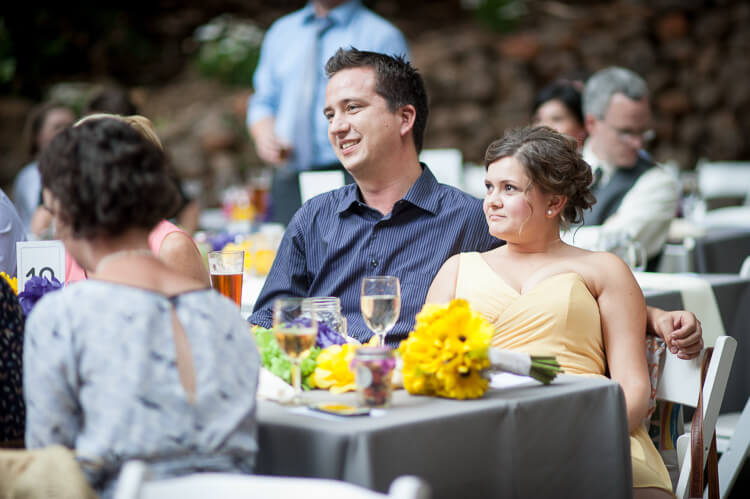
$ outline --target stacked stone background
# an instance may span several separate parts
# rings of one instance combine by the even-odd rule
[[[413,62],[424,76],[432,106],[424,147],[459,147],[466,161],[480,162],[486,146],[507,128],[528,123],[535,92],[558,77],[579,77],[611,64],[629,67],[645,77],[652,93],[656,139],[651,145],[652,154],[660,161],[673,161],[683,170],[693,169],[700,158],[715,160],[750,160],[750,72],[750,3],[738,0],[701,2],[696,0],[619,0],[612,2],[578,1],[574,2],[524,1],[526,13],[514,32],[501,34],[488,30],[455,2],[403,2],[383,0],[374,3],[375,10],[401,28],[410,42]],[[203,6],[184,7],[162,26],[168,41],[162,80],[129,85],[141,112],[153,120],[182,176],[202,187],[204,205],[215,205],[222,188],[244,180],[261,165],[244,130],[245,102],[252,89],[230,87],[197,76],[187,63],[175,64],[176,52],[190,52],[185,41],[194,26],[223,10],[252,19],[265,28],[278,16],[297,7],[300,2],[279,2],[269,8],[268,2],[250,1],[238,5],[234,2],[210,2]],[[8,96],[0,98],[0,185],[8,192],[13,175],[24,163],[20,132],[33,100]],[[107,82],[107,62],[93,49],[92,65],[100,69],[88,83]]]

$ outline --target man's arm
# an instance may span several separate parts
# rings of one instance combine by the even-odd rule
[[[668,349],[682,359],[690,359],[696,357],[702,350],[704,345],[702,337],[702,330],[700,322],[693,313],[686,311],[667,311],[654,307],[648,306],[647,311],[647,332],[660,337],[665,341]]]
[[[667,239],[670,224],[676,214],[679,201],[679,182],[673,175],[661,167],[657,166],[643,174],[633,186],[623,199],[615,214],[608,218],[602,226],[602,230],[627,233],[631,234],[634,240],[641,243],[649,258],[659,253]]]
[[[561,231],[561,239],[571,245],[590,250],[598,250],[601,232],[630,234],[634,240],[640,242],[650,259],[661,251],[667,239],[671,222],[675,216],[679,200],[679,183],[671,174],[660,167],[656,167],[643,174],[623,199],[616,213],[611,216],[601,225],[594,225],[575,227],[569,230]]]
[[[274,56],[277,51],[275,43],[275,31],[272,27],[267,33],[262,45],[258,64],[253,77],[253,95],[248,99],[247,120],[248,131],[254,142],[258,156],[265,162],[276,165],[285,162],[284,152],[289,146],[276,137],[274,130],[276,115],[278,111],[280,98],[279,85],[274,76],[274,66],[279,63]]]
[[[249,132],[255,144],[257,155],[264,161],[269,164],[278,165],[285,163],[287,159],[287,153],[290,149],[291,145],[279,139],[276,135],[274,130],[275,120],[273,116],[268,116],[253,123],[249,128]]]
[[[309,293],[309,283],[307,272],[305,244],[303,235],[299,228],[303,226],[298,223],[300,213],[296,213],[285,233],[278,251],[263,287],[253,307],[253,313],[247,320],[252,323],[269,329],[272,325],[272,312],[274,300],[279,297],[292,296],[307,297]]]

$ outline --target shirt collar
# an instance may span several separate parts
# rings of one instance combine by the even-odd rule
[[[439,184],[430,170],[424,163],[420,163],[422,169],[422,173],[410,188],[402,200],[410,203],[432,214],[437,213],[440,195],[438,188]],[[352,206],[358,203],[364,204],[360,198],[358,186],[354,183],[347,186],[345,194],[339,202],[336,209],[339,214],[351,209]]]
[[[611,176],[615,170],[615,167],[606,161],[599,159],[593,151],[590,140],[586,140],[583,147],[582,156],[584,160],[590,165],[593,171],[595,171],[597,167],[602,169],[602,177],[601,182],[606,184],[605,180]]]
[[[361,6],[361,0],[351,0],[329,11],[327,17],[333,21],[333,24],[347,24],[351,18]],[[306,6],[302,10],[302,14],[303,24],[307,24],[311,22],[315,19],[315,10],[312,2],[308,2]]]

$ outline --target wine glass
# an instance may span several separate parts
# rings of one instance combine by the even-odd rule
[[[599,234],[598,245],[599,251],[607,251],[613,253],[621,258],[629,267],[634,272],[640,272],[645,270],[647,262],[647,255],[643,246],[640,242],[633,239],[627,232],[606,231]]]
[[[290,403],[294,405],[301,405],[306,402],[302,396],[300,364],[302,357],[308,354],[315,344],[317,335],[317,323],[308,306],[303,306],[303,298],[285,298],[275,299],[273,310],[273,324],[274,334],[280,347],[286,354],[292,364],[292,385],[294,389],[294,397]]]
[[[360,309],[366,325],[379,337],[379,345],[385,346],[385,339],[387,332],[393,328],[399,318],[401,301],[400,296],[400,287],[399,278],[392,276],[373,276],[362,278]]]
[[[641,272],[645,271],[647,263],[647,254],[642,244],[638,241],[630,241],[626,248],[627,257],[625,261],[633,272]]]

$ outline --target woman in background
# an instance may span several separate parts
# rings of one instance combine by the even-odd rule
[[[52,141],[40,159],[44,204],[53,215],[58,236],[74,259],[89,271],[88,279],[41,298],[27,319],[24,347],[24,389],[27,411],[26,444],[30,449],[60,444],[73,450],[90,484],[104,499],[111,496],[121,466],[129,459],[145,460],[155,478],[205,471],[251,473],[258,444],[255,418],[259,357],[253,337],[235,304],[207,287],[206,283],[176,271],[152,253],[148,243],[149,233],[179,201],[177,190],[169,180],[163,152],[123,120],[101,117],[67,129]]]
[[[14,182],[12,196],[17,211],[27,233],[31,231],[32,218],[41,201],[41,181],[37,163],[38,156],[56,135],[75,121],[75,115],[72,109],[66,105],[56,102],[48,102],[41,104],[30,112],[24,131],[24,137],[26,148],[30,161],[17,175]]]
[[[546,126],[573,138],[577,141],[579,151],[581,151],[587,134],[585,127],[582,104],[582,95],[583,83],[578,81],[558,80],[540,90],[534,100],[532,124]]]

